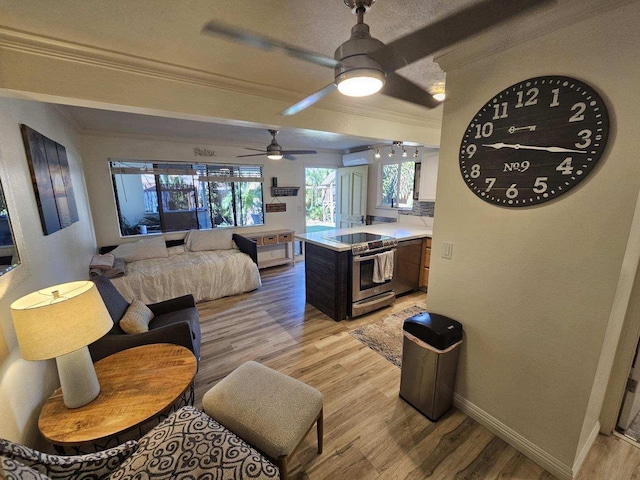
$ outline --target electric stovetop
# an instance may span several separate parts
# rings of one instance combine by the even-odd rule
[[[336,236],[334,237],[328,237],[328,239],[336,241],[342,243],[352,245],[370,242],[384,239],[389,237],[384,236],[376,234],[362,232],[360,233],[356,233]]]

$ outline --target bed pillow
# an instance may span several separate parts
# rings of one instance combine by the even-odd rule
[[[153,313],[145,304],[138,300],[134,300],[128,308],[119,323],[120,328],[128,334],[135,334],[148,332],[149,330],[148,326],[150,322],[154,317]]]
[[[134,242],[122,244],[117,247],[113,250],[111,252],[115,257],[124,259],[125,262],[128,263],[139,260],[154,258],[167,258],[168,256],[167,248],[163,237],[161,236],[145,239]]]
[[[229,250],[235,247],[232,237],[233,231],[229,229],[214,229],[212,230],[190,230],[185,238],[185,249],[192,252],[222,250]]]
[[[167,247],[167,251],[169,256],[177,255],[186,253],[185,246],[186,245],[179,245],[177,246]]]

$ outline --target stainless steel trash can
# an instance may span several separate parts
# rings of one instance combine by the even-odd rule
[[[458,322],[442,315],[425,312],[406,319],[403,325],[403,347],[400,392],[402,398],[434,422],[452,407],[456,374],[459,351],[459,347],[462,342],[462,325]]]

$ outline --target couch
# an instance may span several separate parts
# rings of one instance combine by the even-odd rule
[[[268,480],[280,478],[278,469],[253,447],[201,411],[191,407],[183,407],[155,427],[138,441],[132,440],[114,448],[97,453],[71,456],[49,455],[0,438],[0,477],[9,480],[128,480],[149,478],[172,480],[182,480],[203,478],[220,479],[237,479]]]
[[[105,304],[114,323],[113,328],[105,335],[88,346],[94,362],[119,351],[142,345],[158,343],[170,343],[184,346],[193,352],[196,359],[200,360],[200,345],[201,337],[199,315],[193,296],[187,295],[157,303],[147,305],[154,315],[148,326],[149,332],[128,334],[123,331],[119,324],[129,305],[110,280],[104,276],[96,276],[92,278]]]
[[[124,275],[113,279],[113,284],[128,301],[139,300],[145,303],[154,303],[187,294],[192,294],[197,302],[206,301],[251,291],[261,287],[261,279],[257,263],[256,242],[225,229],[213,229],[211,230],[193,230],[188,232],[184,240],[176,241],[166,241],[160,236],[152,236],[133,242],[124,243],[116,247],[101,247],[100,253],[110,253],[118,259],[124,261]]]

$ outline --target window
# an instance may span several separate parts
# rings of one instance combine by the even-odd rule
[[[414,185],[415,165],[415,161],[395,161],[381,164],[380,177],[379,202],[379,206],[395,208],[411,208],[413,205],[413,193]]]
[[[142,162],[122,160],[112,160],[110,166],[115,195],[121,235],[125,236],[159,232],[168,232],[219,227],[228,227],[264,224],[262,165],[231,165]]]

